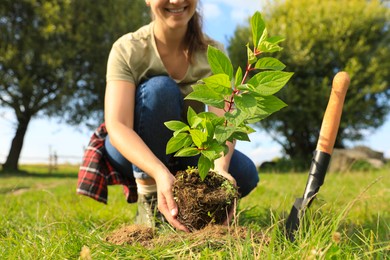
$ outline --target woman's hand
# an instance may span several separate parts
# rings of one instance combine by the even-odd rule
[[[231,222],[233,218],[236,214],[237,203],[237,199],[236,198],[233,202],[233,205],[228,213],[227,211],[227,215],[228,214],[226,219],[223,223],[223,225],[229,225]]]
[[[234,216],[236,212],[236,209],[237,203],[238,202],[234,201],[232,206],[229,212],[227,212],[227,218],[224,222],[223,225],[227,225],[230,223]],[[227,179],[236,187],[237,185],[236,181],[232,175],[227,172],[223,170],[218,170],[217,173],[223,176]]]
[[[173,196],[173,184],[175,180],[174,176],[169,172],[156,176],[155,181],[156,181],[158,198],[158,207],[159,211],[163,214],[167,221],[175,228],[182,231],[189,232],[188,228],[187,228],[177,220],[178,208]]]
[[[217,170],[216,168],[216,172],[221,175],[225,177],[227,179],[235,186],[237,186],[236,180],[234,178],[231,174],[224,170]]]

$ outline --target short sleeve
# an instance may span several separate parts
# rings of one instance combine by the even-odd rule
[[[122,80],[129,81],[133,83],[135,82],[134,76],[131,69],[129,62],[131,53],[130,52],[130,48],[125,48],[123,41],[116,41],[113,45],[108,58],[106,79],[107,81],[118,80]]]

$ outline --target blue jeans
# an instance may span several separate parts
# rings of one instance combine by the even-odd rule
[[[168,168],[173,173],[179,170],[185,170],[189,166],[197,166],[198,157],[174,157],[165,153],[168,140],[172,137],[172,131],[165,127],[164,122],[172,120],[181,120],[183,105],[183,98],[178,86],[175,81],[166,76],[156,76],[138,85],[136,92],[135,115],[134,129],[152,151]],[[242,197],[245,196],[256,187],[259,180],[257,169],[254,163],[245,155],[237,150],[235,150],[230,163],[229,172],[235,179]],[[123,174],[132,174],[136,178],[146,179],[150,177],[139,168],[131,163],[119,153],[117,149],[113,147],[108,136],[105,141],[105,146],[108,158],[115,169]]]

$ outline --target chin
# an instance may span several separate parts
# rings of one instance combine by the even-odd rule
[[[172,22],[168,22],[167,24],[169,28],[174,29],[186,28],[188,25],[188,21],[180,21],[182,22],[174,21],[170,21]]]

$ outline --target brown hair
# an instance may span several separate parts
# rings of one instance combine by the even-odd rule
[[[196,10],[194,14],[189,21],[187,31],[185,37],[185,43],[188,47],[188,58],[190,63],[193,63],[194,54],[198,51],[203,51],[207,50],[208,45],[215,43],[210,39],[206,38],[202,31],[203,21],[202,16],[198,10]],[[153,21],[155,18],[153,12],[149,12],[152,19]]]
[[[194,55],[197,51],[202,50],[206,50],[208,45],[209,43],[210,45],[210,40],[206,39],[203,33],[202,26],[202,18],[199,12],[197,11],[196,11],[190,20],[188,26],[187,32],[185,36],[185,41],[188,47],[188,57],[191,64],[193,61]]]

